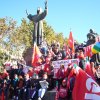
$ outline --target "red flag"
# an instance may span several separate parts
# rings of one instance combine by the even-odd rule
[[[85,52],[85,56],[91,57],[93,55],[91,50],[92,46],[91,44],[90,46],[88,46],[84,48]]]
[[[32,66],[36,67],[37,66],[40,61],[41,63],[41,59],[40,58],[42,55],[37,45],[36,44],[35,42],[34,44],[33,51],[32,62]]]
[[[88,62],[90,61],[86,62],[85,68],[85,72],[89,75],[95,80],[92,70],[92,68],[90,62]]]
[[[68,38],[68,43],[69,47],[73,50],[71,51],[74,52],[74,38],[73,40],[72,32],[70,32],[69,39]]]
[[[73,91],[72,96],[73,96],[73,100],[100,100],[100,86],[87,74],[86,73],[86,72],[79,68],[78,68],[75,82]]]

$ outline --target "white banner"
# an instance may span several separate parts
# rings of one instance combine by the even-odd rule
[[[77,64],[78,66],[79,62],[79,59],[69,59],[67,60],[62,60],[56,61],[52,61],[52,63],[54,66],[54,77],[56,77],[56,74],[58,70],[59,69],[61,64],[63,64],[66,70],[68,66],[68,64],[72,63],[73,64]],[[45,66],[43,65],[39,66],[37,66],[37,67],[33,69],[38,72],[39,72],[41,68],[41,66]]]
[[[62,63],[65,67],[65,69],[68,65],[68,64],[72,63],[73,64],[77,64],[78,66],[79,62],[79,59],[67,59],[69,60],[65,60],[53,61],[52,62],[54,66],[54,68],[59,68]]]
[[[67,60],[62,60],[56,61],[52,61],[52,63],[54,66],[54,77],[56,77],[56,74],[58,70],[59,69],[61,64],[63,64],[66,70],[68,66],[68,64],[72,63],[70,64],[75,64],[79,65],[79,59],[69,59]]]

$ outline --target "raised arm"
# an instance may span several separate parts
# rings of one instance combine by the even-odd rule
[[[27,17],[29,15],[27,11],[26,9],[26,11]]]
[[[45,9],[47,9],[47,0],[45,2]]]
[[[27,18],[32,21],[32,15],[30,13],[29,15],[26,9]]]
[[[45,8],[44,12],[43,12],[39,15],[38,20],[43,20],[46,16],[48,12],[47,1],[47,0],[45,2]]]

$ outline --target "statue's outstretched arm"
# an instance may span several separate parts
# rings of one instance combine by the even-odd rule
[[[29,15],[27,11],[26,9],[26,11],[27,17]]]
[[[35,21],[36,17],[36,15],[28,14],[27,10],[26,9],[27,18],[32,21]]]
[[[47,9],[47,0],[45,2],[45,9]]]
[[[38,16],[36,20],[37,22],[44,19],[46,16],[48,11],[47,4],[47,0],[45,2],[45,8],[44,12],[43,12],[40,14]]]
[[[28,19],[32,20],[30,21],[39,22],[41,20],[42,20],[46,17],[48,10],[47,4],[47,0],[45,2],[45,9],[43,13],[42,11],[42,13],[38,15],[34,15],[28,14],[27,9],[26,12]]]

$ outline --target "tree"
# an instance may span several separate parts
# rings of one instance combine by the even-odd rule
[[[52,41],[55,40],[55,33],[52,27],[48,25],[46,21],[44,21],[44,38],[46,38],[47,43],[50,44],[51,44]]]
[[[12,47],[11,49],[11,44],[10,39],[11,35],[14,30],[16,26],[16,21],[15,21],[11,18],[6,18],[8,17],[4,18],[1,18],[0,21],[0,49],[2,49],[3,53],[9,53],[9,51],[11,51]]]
[[[20,56],[18,57],[23,56],[19,54],[22,54],[23,50],[28,48],[31,47],[32,47],[32,34],[31,30],[33,26],[33,24],[31,23],[29,23],[24,19],[23,18],[20,26],[16,28],[11,37],[11,39],[10,39],[13,44],[11,45],[13,45],[13,49],[15,52],[14,53],[18,55],[16,56]]]
[[[57,40],[60,44],[61,46],[61,48],[64,42],[64,40],[63,33],[57,33],[56,36],[56,42]]]

